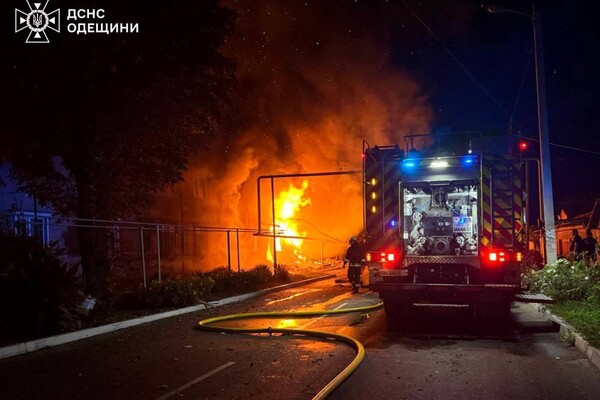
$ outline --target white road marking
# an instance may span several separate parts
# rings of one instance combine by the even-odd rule
[[[308,322],[298,327],[300,328],[297,329],[303,329],[311,325],[317,321],[327,316],[328,315],[322,315],[322,316],[309,320]],[[337,310],[342,308],[343,307],[349,303],[344,303],[334,308],[333,310]]]
[[[155,400],[165,400],[179,393],[200,382],[208,378],[229,367],[236,362],[229,362],[193,380],[170,392],[165,394]]]
[[[318,291],[320,291],[323,289],[312,289],[298,293],[292,295],[284,298],[269,301],[266,305],[271,305],[280,302],[289,300],[300,296]]]
[[[365,296],[373,292],[369,290],[369,291],[361,295],[362,296],[364,297]]]

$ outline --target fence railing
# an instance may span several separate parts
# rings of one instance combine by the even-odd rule
[[[0,229],[15,235],[38,237],[45,245],[55,241],[58,248],[64,249],[65,261],[73,263],[80,261],[79,230],[88,229],[106,233],[109,246],[110,270],[109,278],[121,285],[125,284],[142,284],[146,287],[151,280],[161,281],[167,277],[197,271],[203,272],[219,267],[240,271],[258,264],[266,264],[273,261],[267,260],[266,250],[273,241],[273,237],[286,238],[283,234],[277,231],[275,235],[263,232],[257,236],[255,228],[235,227],[201,226],[193,224],[173,224],[154,222],[102,220],[59,217],[41,213],[34,214],[29,212],[0,213]],[[312,242],[312,255],[304,257],[306,263],[323,266],[327,261],[324,254],[341,253],[346,245],[330,238],[318,238],[302,237]],[[287,260],[282,255],[278,254],[280,264],[299,262],[295,255],[290,255]]]

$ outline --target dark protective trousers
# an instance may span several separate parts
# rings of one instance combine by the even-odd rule
[[[355,265],[357,266],[349,265],[347,275],[349,280],[353,287],[353,290],[358,290],[360,286],[360,281],[362,269],[361,265]]]

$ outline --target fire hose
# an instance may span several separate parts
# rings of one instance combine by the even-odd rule
[[[270,318],[307,318],[328,315],[335,315],[359,312],[367,312],[376,310],[384,306],[382,302],[376,304],[367,306],[345,309],[313,311],[287,312],[262,312],[239,314],[234,314],[210,318],[199,321],[196,328],[200,330],[209,332],[259,334],[269,334],[278,333],[288,335],[299,335],[322,338],[333,339],[348,344],[356,350],[356,356],[347,366],[313,397],[313,400],[324,400],[351,375],[358,367],[364,358],[365,354],[364,346],[357,340],[349,336],[333,333],[321,331],[289,328],[251,328],[208,326],[212,324],[228,321],[247,319]]]

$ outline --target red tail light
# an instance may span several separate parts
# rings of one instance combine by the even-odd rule
[[[491,251],[488,255],[488,260],[491,262],[505,262],[507,259],[507,253],[503,251]]]
[[[520,252],[512,253],[507,251],[495,250],[491,250],[487,255],[487,259],[488,263],[492,265],[496,265],[513,260],[518,262],[522,261],[522,253]]]
[[[366,253],[365,259],[369,262],[371,261],[384,263],[388,262],[392,262],[396,261],[396,254],[392,252],[377,252],[375,253]]]

